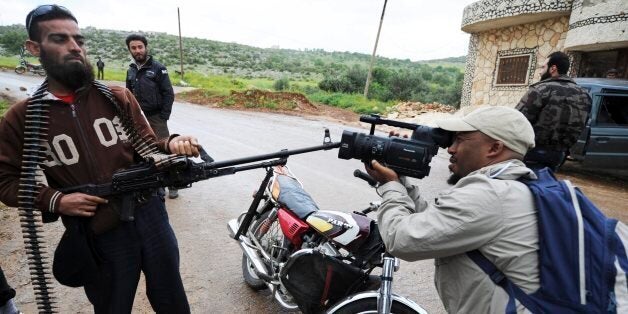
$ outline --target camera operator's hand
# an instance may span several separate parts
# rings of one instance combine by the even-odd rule
[[[376,160],[372,160],[370,166],[367,164],[365,164],[365,169],[368,174],[382,185],[388,182],[393,181],[399,181],[399,177],[395,171],[382,165],[378,162]]]
[[[398,137],[407,138],[409,137],[407,133],[401,134],[399,130],[392,130],[390,131],[389,132],[389,137]]]

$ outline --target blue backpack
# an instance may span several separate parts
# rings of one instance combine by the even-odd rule
[[[628,227],[615,219],[608,218],[578,189],[573,187],[570,182],[557,180],[547,167],[537,172],[538,180],[521,180],[531,189],[538,212],[539,252],[539,264],[540,289],[528,295],[513,283],[491,262],[477,250],[466,253],[491,279],[495,283],[503,288],[511,296],[505,313],[516,313],[516,300],[533,313],[628,313],[628,260],[625,247],[628,243]]]

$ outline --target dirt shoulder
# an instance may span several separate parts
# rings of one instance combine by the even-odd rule
[[[349,110],[323,104],[313,103],[308,100],[303,94],[288,92],[274,92],[259,90],[248,90],[241,92],[232,91],[230,95],[226,96],[209,96],[204,90],[196,89],[198,90],[183,91],[176,94],[176,100],[192,103],[215,108],[222,108],[234,110],[262,112],[270,112],[305,117],[312,117],[355,126],[359,125],[359,115]]]

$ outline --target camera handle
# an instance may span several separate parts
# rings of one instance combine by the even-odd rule
[[[375,188],[378,184],[378,182],[368,174],[358,169],[355,169],[353,173],[354,176],[361,179],[365,181],[371,186]]]

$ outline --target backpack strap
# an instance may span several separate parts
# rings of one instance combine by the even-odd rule
[[[522,290],[508,279],[504,273],[500,270],[478,250],[474,250],[466,253],[468,257],[486,273],[495,284],[503,288],[507,292],[510,297],[506,308],[506,314],[513,314],[517,313],[515,299],[519,301],[526,309],[533,313],[540,313],[542,312],[538,307],[535,301]]]
[[[580,303],[584,305],[588,302],[586,302],[586,294],[585,259],[585,250],[584,227],[584,223],[582,215],[581,207],[576,194],[576,190],[569,180],[565,180],[563,181],[569,192],[572,203],[574,207],[574,212],[576,216],[577,220],[578,230],[578,251],[579,267],[578,272],[579,276],[580,298]]]

